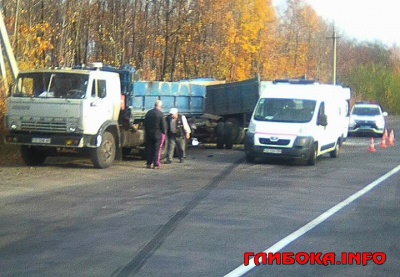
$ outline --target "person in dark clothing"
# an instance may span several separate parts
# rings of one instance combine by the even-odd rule
[[[178,157],[181,163],[184,161],[185,156],[186,139],[190,139],[191,130],[189,125],[185,116],[178,113],[178,109],[174,108],[170,108],[170,115],[166,118],[167,124],[168,150],[167,159],[166,163],[171,163],[176,146]]]
[[[155,103],[155,107],[147,112],[145,116],[144,122],[145,130],[146,146],[147,158],[147,168],[151,168],[152,163],[155,169],[158,169],[160,165],[161,155],[163,145],[165,141],[166,127],[165,119],[162,110],[162,103],[159,99]]]

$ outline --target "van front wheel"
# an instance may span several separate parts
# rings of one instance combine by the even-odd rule
[[[316,164],[317,154],[317,150],[318,152],[317,147],[318,147],[316,143],[314,143],[312,148],[310,152],[310,155],[307,161],[307,164],[310,165],[314,165]]]

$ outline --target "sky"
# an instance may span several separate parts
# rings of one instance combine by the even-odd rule
[[[400,45],[400,0],[305,0],[305,2],[311,5],[318,15],[325,19],[327,23],[333,23],[339,34],[342,34],[351,39],[354,38],[360,41],[369,41],[374,42],[379,41],[389,46]],[[278,5],[287,1],[285,0],[273,0],[274,4]]]

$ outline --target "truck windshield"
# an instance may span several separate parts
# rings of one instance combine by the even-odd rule
[[[292,99],[262,98],[259,102],[256,108],[254,116],[254,120],[263,121],[280,122],[284,122],[305,123],[311,121],[315,111],[316,101],[312,100]]]
[[[85,97],[89,74],[65,73],[37,72],[33,73],[20,74],[16,82],[16,85],[13,92],[13,97],[27,97],[50,98],[84,99]]]

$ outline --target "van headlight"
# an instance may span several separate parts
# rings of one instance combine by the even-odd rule
[[[250,133],[255,133],[256,131],[256,125],[251,119],[247,132]]]

